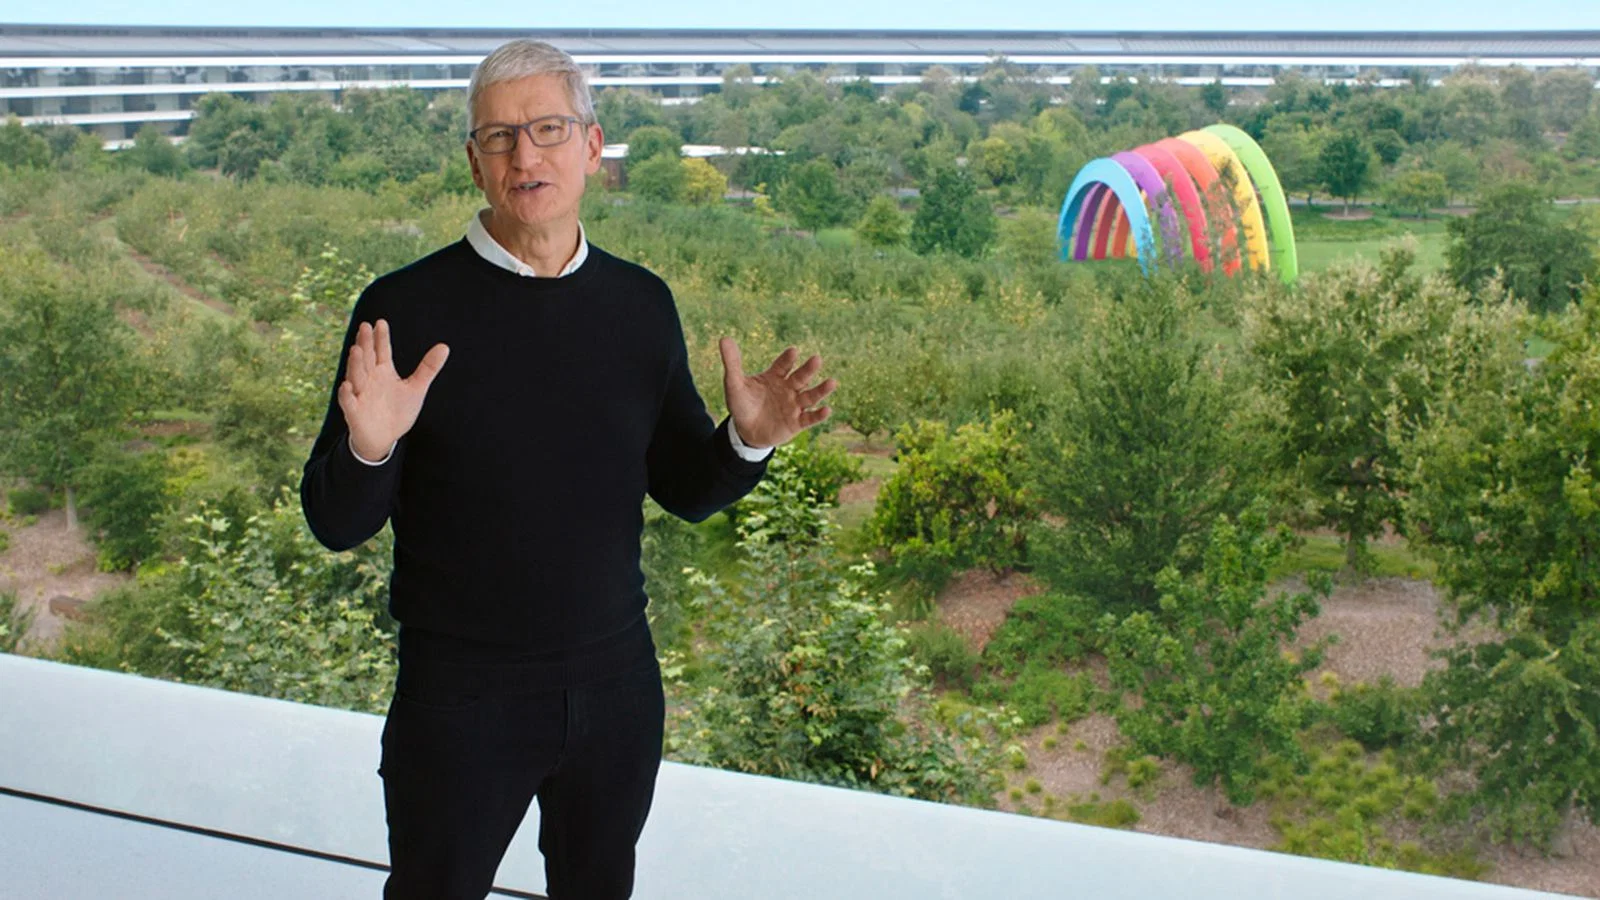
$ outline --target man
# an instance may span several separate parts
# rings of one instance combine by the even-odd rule
[[[766,371],[747,377],[732,339],[720,341],[729,418],[713,424],[692,380],[681,324],[671,293],[659,278],[588,243],[577,215],[586,177],[599,169],[603,138],[582,73],[566,54],[546,44],[515,40],[491,53],[475,71],[469,94],[471,129],[465,150],[487,203],[462,240],[372,282],[355,304],[327,415],[306,465],[301,492],[306,519],[320,541],[334,550],[355,546],[392,521],[395,539],[389,609],[400,624],[398,678],[380,744],[391,861],[385,898],[483,898],[531,800],[537,797],[549,895],[556,900],[628,897],[633,883],[635,845],[648,813],[660,759],[664,705],[639,563],[644,494],[685,520],[700,521],[744,496],[761,479],[773,448],[831,415],[817,404],[837,387],[833,378],[811,387],[821,363],[787,348]]]

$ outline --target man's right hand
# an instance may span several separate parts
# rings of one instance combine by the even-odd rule
[[[388,322],[380,317],[374,326],[364,322],[358,327],[356,339],[349,351],[345,380],[340,384],[337,397],[350,434],[351,448],[362,458],[374,460],[383,458],[398,439],[411,429],[416,420],[428,389],[446,361],[449,351],[445,344],[435,344],[426,354],[409,377],[401,379],[394,368]]]

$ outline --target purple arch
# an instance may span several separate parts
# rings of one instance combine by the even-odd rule
[[[1160,173],[1148,160],[1135,152],[1125,151],[1113,154],[1112,159],[1125,168],[1145,196],[1148,206],[1156,210],[1162,238],[1164,254],[1170,261],[1175,261],[1182,253],[1181,228],[1173,202]]]

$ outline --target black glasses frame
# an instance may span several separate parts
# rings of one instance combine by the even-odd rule
[[[515,151],[522,133],[526,132],[534,146],[545,147],[558,146],[570,140],[574,132],[574,126],[583,124],[583,120],[577,117],[568,115],[552,115],[537,118],[521,124],[501,123],[487,123],[469,132],[469,137],[480,153],[499,155]],[[512,129],[512,145],[504,150],[487,150],[479,137],[479,133],[491,128]],[[562,139],[549,142],[541,142],[535,135],[533,126],[554,120],[558,120],[568,123]]]

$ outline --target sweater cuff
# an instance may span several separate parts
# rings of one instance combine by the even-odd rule
[[[757,462],[764,460],[775,451],[775,447],[755,448],[748,447],[741,438],[730,416],[728,424],[728,434],[730,442],[738,456],[746,461]]]
[[[737,476],[753,476],[763,474],[772,455],[772,448],[768,448],[766,454],[758,460],[752,461],[741,456],[735,449],[733,444],[731,416],[727,416],[719,424],[713,442],[720,467],[725,471]]]
[[[350,450],[351,455],[360,462],[368,466],[375,467],[381,466],[388,462],[393,456],[398,441],[393,442],[387,453],[379,460],[374,461],[366,459],[354,450],[353,444],[348,434],[346,442]]]

